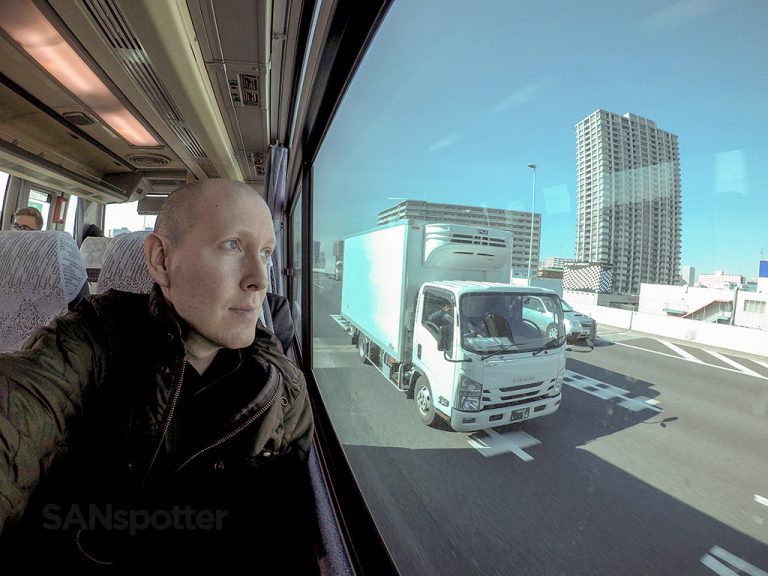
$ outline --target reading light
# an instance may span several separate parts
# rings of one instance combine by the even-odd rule
[[[37,63],[96,113],[113,131],[121,136],[133,146],[146,147],[160,146],[157,141],[105,85],[48,21],[31,0],[3,0],[3,13],[0,25]]]

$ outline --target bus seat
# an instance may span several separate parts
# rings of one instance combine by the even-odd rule
[[[89,283],[95,289],[97,284],[100,271],[103,265],[105,253],[108,246],[114,239],[110,237],[101,237],[89,236],[84,239],[80,247],[80,253],[85,264]]]
[[[0,231],[0,352],[18,351],[27,338],[39,327],[46,325],[56,317],[64,313],[88,292],[86,269],[75,241],[69,233],[58,231]]]
[[[97,287],[96,293],[104,293],[110,289],[134,293],[149,293],[154,282],[147,269],[145,260],[143,247],[145,237],[151,232],[147,231],[139,231],[119,235],[114,238],[106,249]]]

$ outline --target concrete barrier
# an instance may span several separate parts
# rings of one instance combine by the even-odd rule
[[[669,338],[686,341],[692,344],[701,344],[764,356],[768,356],[768,331],[650,314],[634,312],[599,306],[584,304],[578,304],[576,309],[593,317],[598,323],[625,329],[629,329]]]

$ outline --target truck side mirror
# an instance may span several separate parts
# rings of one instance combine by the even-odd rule
[[[451,330],[452,326],[443,325],[439,329],[439,334],[437,346],[438,351],[445,351],[451,349]]]

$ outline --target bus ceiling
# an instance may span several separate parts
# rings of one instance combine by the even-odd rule
[[[241,179],[263,192],[271,143],[287,142],[298,60],[303,2],[245,0],[168,2],[148,0],[5,0],[0,15],[0,169],[39,184],[102,203],[129,201],[168,193],[189,179],[220,177]]]

